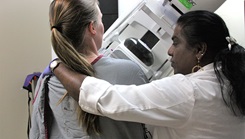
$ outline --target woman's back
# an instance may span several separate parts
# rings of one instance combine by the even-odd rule
[[[76,112],[78,106],[76,101],[70,96],[66,96],[60,104],[57,104],[58,102],[66,92],[63,86],[55,76],[52,76],[49,82],[49,98],[50,102],[49,103],[53,114],[49,116],[54,118],[50,130],[51,138],[80,138],[84,139],[88,138],[87,134],[84,130],[79,124],[77,114],[77,110]],[[98,60],[99,61],[94,62],[93,67],[95,71],[97,77],[107,80],[112,83],[131,84],[138,84],[136,85],[147,83],[148,81],[146,77],[140,67],[131,61],[126,60],[103,57]],[[99,119],[99,123],[101,131],[101,135],[99,136],[93,135],[89,138],[97,139],[144,139],[145,135],[144,124],[131,122],[117,121],[111,119],[106,117],[101,116]]]
[[[94,64],[93,63],[93,67],[95,70],[96,75],[95,76],[99,78],[104,79],[113,84],[120,84],[127,85],[134,84],[138,85],[143,84],[148,82],[147,78],[146,77],[140,67],[131,61],[122,59],[116,59],[112,58],[102,57],[101,59]],[[101,128],[102,132],[101,137],[105,139],[111,138],[112,139],[143,139],[145,134],[145,132],[143,128],[144,125],[140,123],[121,121],[116,121],[106,117],[99,117],[99,121]]]
[[[209,64],[199,71],[195,73],[187,75],[187,79],[192,86],[194,92],[193,97],[194,95],[194,103],[193,108],[190,114],[185,115],[191,115],[185,119],[187,119],[182,125],[176,126],[172,126],[172,129],[169,125],[167,128],[161,127],[157,127],[155,131],[155,136],[153,135],[154,138],[179,139],[224,139],[245,139],[245,119],[241,117],[241,118],[235,116],[231,109],[226,106],[223,100],[222,95],[220,89],[220,85],[214,72],[213,68],[213,64]],[[229,85],[228,80],[225,85]],[[227,86],[224,88],[227,89]]]
[[[217,137],[216,139],[245,139],[245,119],[243,118],[236,117],[230,108],[225,105],[221,92],[220,85],[214,72],[213,68],[213,64],[205,66],[202,70],[192,74],[188,77],[192,84],[194,89],[194,94],[195,102],[191,117],[183,127],[176,128],[176,133],[183,139],[198,138],[202,139],[206,138],[210,139],[211,138]],[[227,91],[229,83],[226,79],[225,87],[224,90]]]

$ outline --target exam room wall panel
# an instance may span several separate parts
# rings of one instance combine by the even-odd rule
[[[99,6],[101,11],[103,15],[102,19],[104,26],[105,31],[109,28],[118,17],[118,0],[99,0],[99,4],[100,2]]]
[[[26,76],[35,71],[42,71],[50,61],[51,57],[49,22],[48,17],[49,0],[0,0],[0,63],[0,139],[27,139],[27,119],[28,115],[27,102],[27,91],[21,89],[23,85]]]

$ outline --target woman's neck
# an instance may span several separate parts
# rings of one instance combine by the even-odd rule
[[[86,56],[87,61],[90,63],[91,63],[100,55],[93,53],[91,54]]]

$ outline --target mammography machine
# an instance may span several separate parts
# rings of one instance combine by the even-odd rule
[[[153,80],[168,76],[172,74],[172,70],[167,52],[172,43],[171,39],[177,18],[182,14],[192,10],[205,10],[214,11],[221,5],[226,1],[224,0],[145,0],[138,3],[134,9],[128,14],[123,17],[119,17],[113,24],[105,33],[104,35],[102,47],[100,51],[102,54],[116,58],[129,59],[137,63],[143,70],[149,80]]]

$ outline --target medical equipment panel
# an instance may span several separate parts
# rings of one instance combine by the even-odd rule
[[[128,59],[133,61],[137,63],[142,69],[146,75],[149,80],[153,80],[168,76],[173,74],[173,70],[169,61],[169,57],[167,52],[172,43],[171,37],[172,37],[174,27],[177,20],[180,15],[188,11],[198,9],[215,10],[226,0],[159,0],[149,0],[140,2],[130,13],[123,17],[118,18],[110,28],[105,32],[102,47],[99,52],[109,57]],[[210,7],[211,6],[202,7],[201,4],[206,4],[210,5],[210,3],[214,5]],[[189,5],[185,3],[190,1]]]

